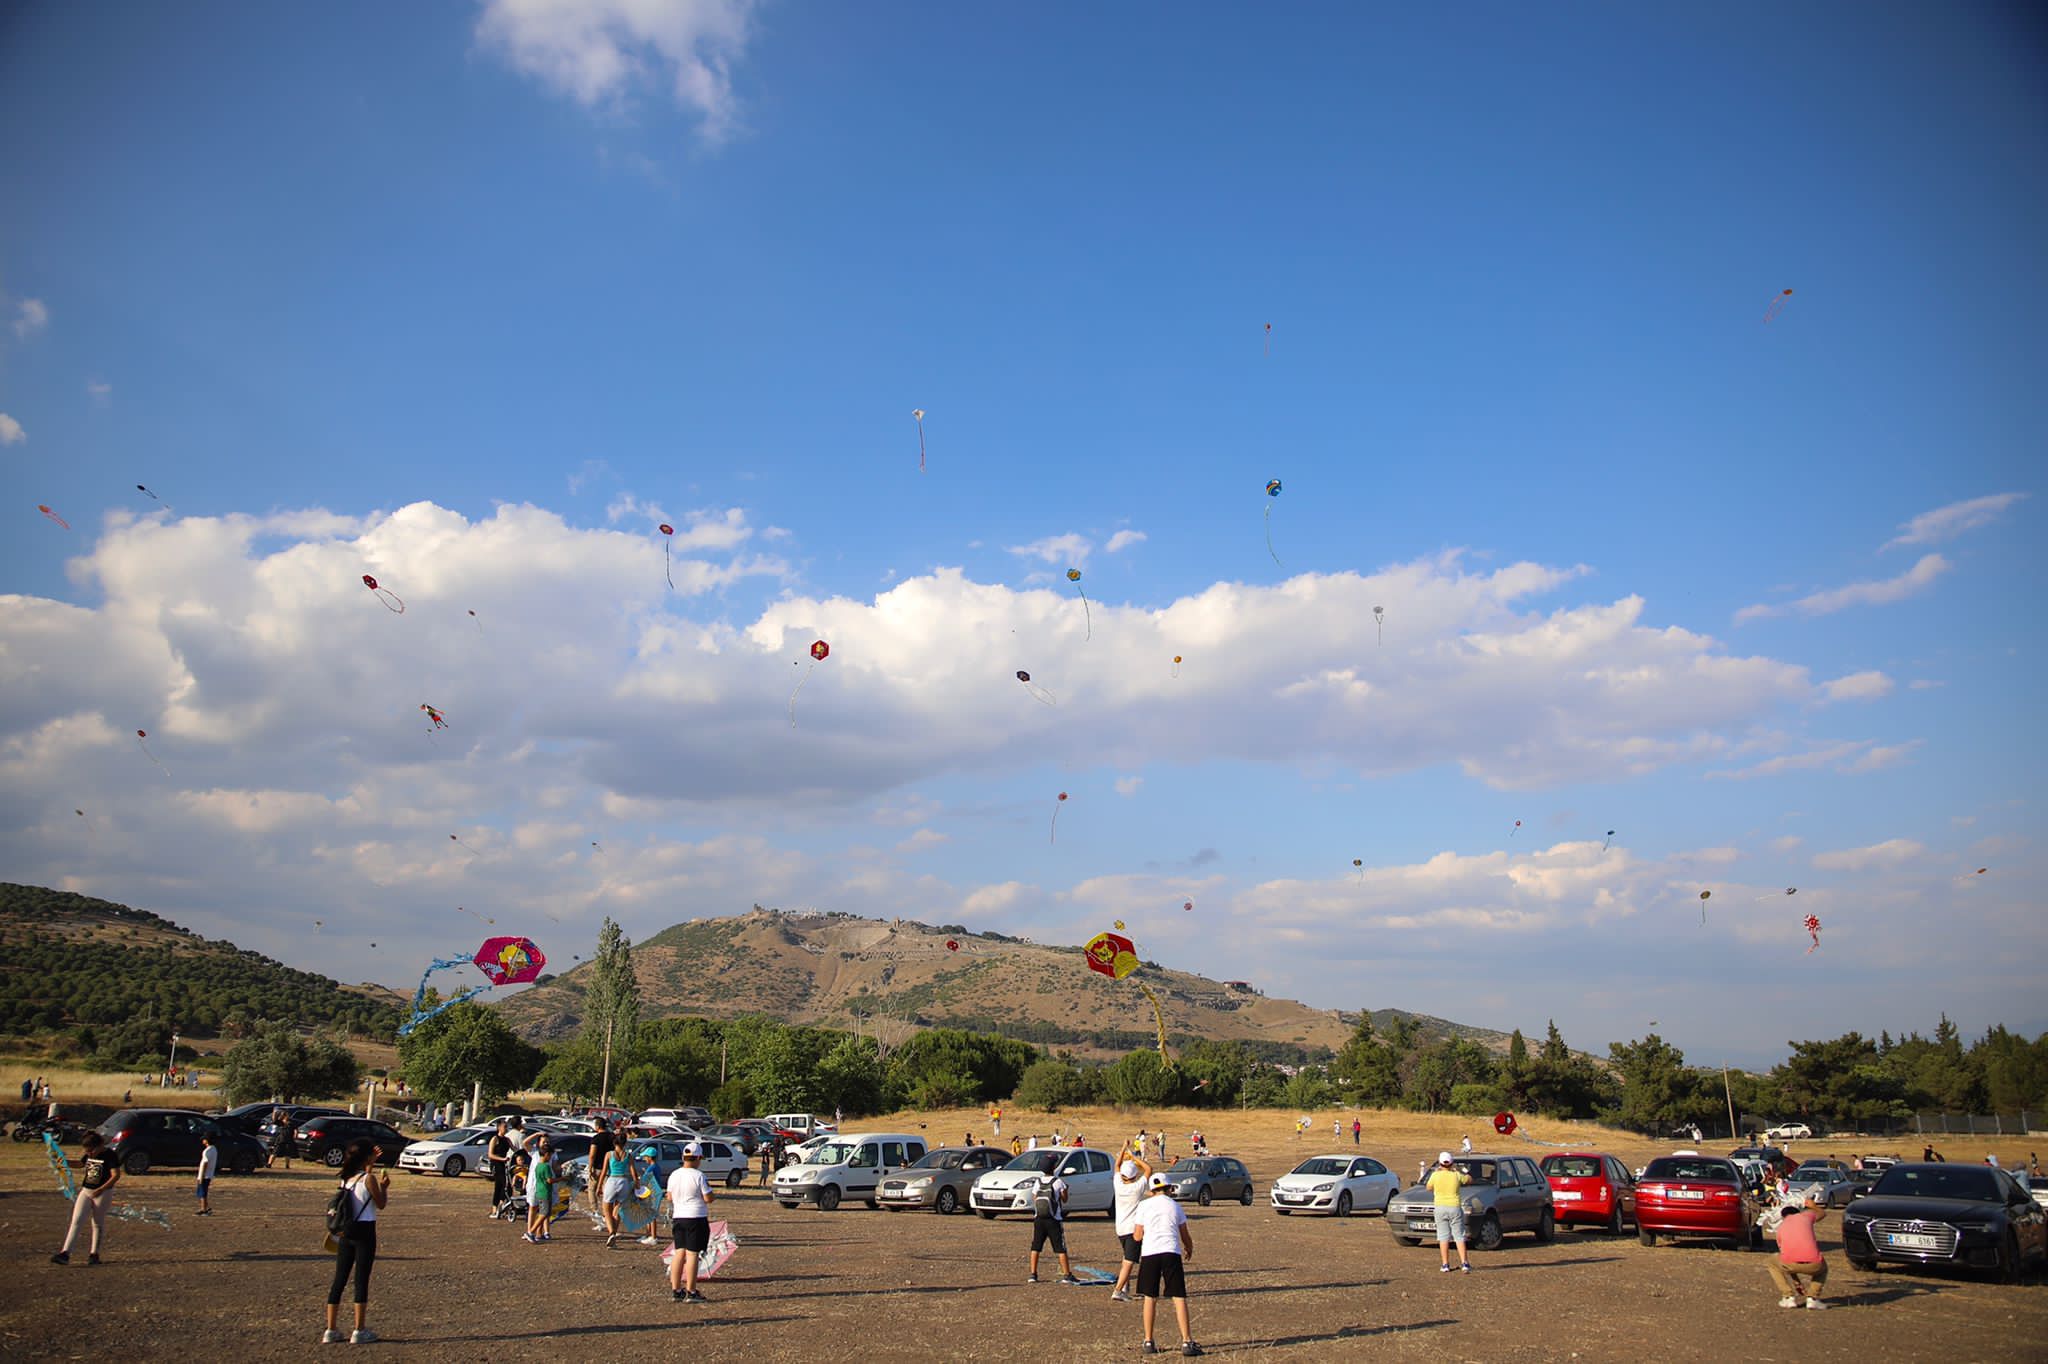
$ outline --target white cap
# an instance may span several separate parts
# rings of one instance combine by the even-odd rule
[[[686,1144],[683,1149],[683,1155],[686,1157],[700,1157],[702,1153],[699,1143],[693,1141]]]
[[[1119,1172],[1122,1177],[1127,1180],[1134,1178],[1138,1173],[1138,1167],[1133,1161],[1125,1160],[1119,1168]]]
[[[1149,1187],[1156,1190],[1170,1187],[1171,1181],[1164,1172],[1154,1172],[1150,1178]]]
[[[1447,1150],[1439,1152],[1438,1163],[1443,1164],[1449,1164],[1453,1163],[1453,1157],[1451,1152]]]

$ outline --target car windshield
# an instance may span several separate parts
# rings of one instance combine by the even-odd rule
[[[1646,1180],[1713,1181],[1728,1183],[1740,1183],[1732,1163],[1725,1160],[1693,1157],[1663,1157],[1651,1160],[1642,1177]]]
[[[858,1152],[860,1144],[831,1142],[824,1145],[813,1152],[807,1159],[807,1163],[824,1166],[844,1164]]]
[[[1202,1160],[1189,1158],[1181,1160],[1172,1166],[1169,1172],[1176,1173],[1206,1173],[1210,1168],[1209,1162]]]
[[[1871,1197],[1895,1196],[1956,1199],[1997,1202],[2000,1198],[1995,1179],[1988,1169],[1968,1166],[1923,1166],[1895,1167],[1885,1172],[1870,1190]]]
[[[928,1153],[909,1168],[914,1169],[959,1169],[967,1153],[963,1151],[940,1149]]]
[[[1543,1171],[1547,1177],[1580,1178],[1599,1177],[1602,1173],[1600,1161],[1596,1158],[1580,1156],[1553,1156],[1545,1157],[1542,1163]]]
[[[1013,1158],[1002,1169],[1016,1171],[1029,1171],[1049,1174],[1055,1170],[1067,1151],[1057,1148],[1028,1151]]]
[[[1348,1170],[1348,1161],[1332,1158],[1315,1158],[1305,1161],[1296,1167],[1292,1173],[1306,1175],[1342,1176]]]
[[[1460,1159],[1455,1162],[1455,1167],[1470,1178],[1471,1183],[1482,1184],[1493,1184],[1496,1180],[1496,1163],[1490,1160]]]

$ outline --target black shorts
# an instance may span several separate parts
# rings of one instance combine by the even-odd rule
[[[1177,1253],[1144,1256],[1141,1260],[1137,1282],[1139,1295],[1143,1297],[1186,1298],[1183,1258]]]
[[[1118,1238],[1121,1247],[1123,1261],[1135,1264],[1141,1261],[1140,1243],[1134,1234],[1120,1234]]]
[[[1049,1244],[1054,1253],[1064,1255],[1066,1251],[1063,1222],[1049,1216],[1037,1215],[1034,1219],[1034,1225],[1031,1249],[1033,1253],[1039,1252]]]
[[[710,1236],[708,1218],[676,1219],[672,1225],[673,1244],[678,1251],[701,1253],[708,1248]]]

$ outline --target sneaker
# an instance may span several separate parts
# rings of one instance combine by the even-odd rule
[[[1461,1263],[1459,1270],[1460,1273],[1468,1274],[1473,1272],[1469,1263]]]
[[[539,1244],[538,1239],[530,1232],[522,1232],[522,1239],[528,1243]]]
[[[619,1237],[615,1233],[607,1235],[607,1249],[615,1248]]]
[[[329,1329],[323,1332],[320,1343],[325,1344],[344,1343],[346,1337],[339,1330]]]
[[[1109,1296],[1112,1302],[1126,1303],[1133,1300],[1125,1290],[1116,1290]]]
[[[1079,1285],[1085,1282],[1074,1275],[1068,1274],[1061,1277],[1057,1282],[1064,1285]]]
[[[68,1265],[69,1261],[69,1253],[60,1251],[50,1257],[50,1262],[56,1265]]]
[[[356,1345],[374,1343],[380,1339],[375,1332],[367,1328],[355,1329],[350,1335],[348,1344]]]
[[[691,1290],[686,1293],[687,1300],[693,1303],[703,1303],[707,1301],[706,1297],[699,1291]]]
[[[1777,1304],[1780,1308],[1791,1309],[1802,1307],[1801,1299],[1789,1295],[1780,1298]]]
[[[1201,1347],[1193,1340],[1182,1341],[1181,1352],[1182,1356],[1191,1357],[1203,1354]]]
[[[1805,1303],[1805,1307],[1810,1310],[1826,1310],[1827,1304],[1814,1297],[1808,1297]]]
[[[688,1296],[683,1289],[673,1289],[671,1295],[673,1301],[680,1302],[688,1301]]]
[[[98,1266],[102,1264],[100,1256],[96,1253],[89,1253],[87,1263],[88,1266]]]
[[[1141,1345],[1141,1353],[1149,1355],[1158,1353],[1155,1343],[1150,1340],[1144,1340]]]
[[[1440,1265],[1440,1272],[1446,1274],[1453,1272],[1451,1268],[1453,1267],[1446,1263]]]
[[[1036,1284],[1040,1282],[1039,1276],[1034,1273],[1027,1276],[1026,1284]]]

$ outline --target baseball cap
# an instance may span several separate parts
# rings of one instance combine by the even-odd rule
[[[693,1141],[685,1145],[683,1149],[683,1155],[686,1157],[700,1157],[702,1153],[699,1143]]]
[[[1150,1176],[1149,1188],[1156,1190],[1170,1187],[1171,1181],[1164,1172],[1155,1172]]]
[[[1119,1174],[1126,1179],[1134,1178],[1138,1172],[1138,1168],[1134,1162],[1126,1160],[1119,1166]]]
[[[1454,1159],[1451,1153],[1447,1150],[1440,1152],[1438,1159],[1438,1164],[1448,1165],[1454,1163]]]

